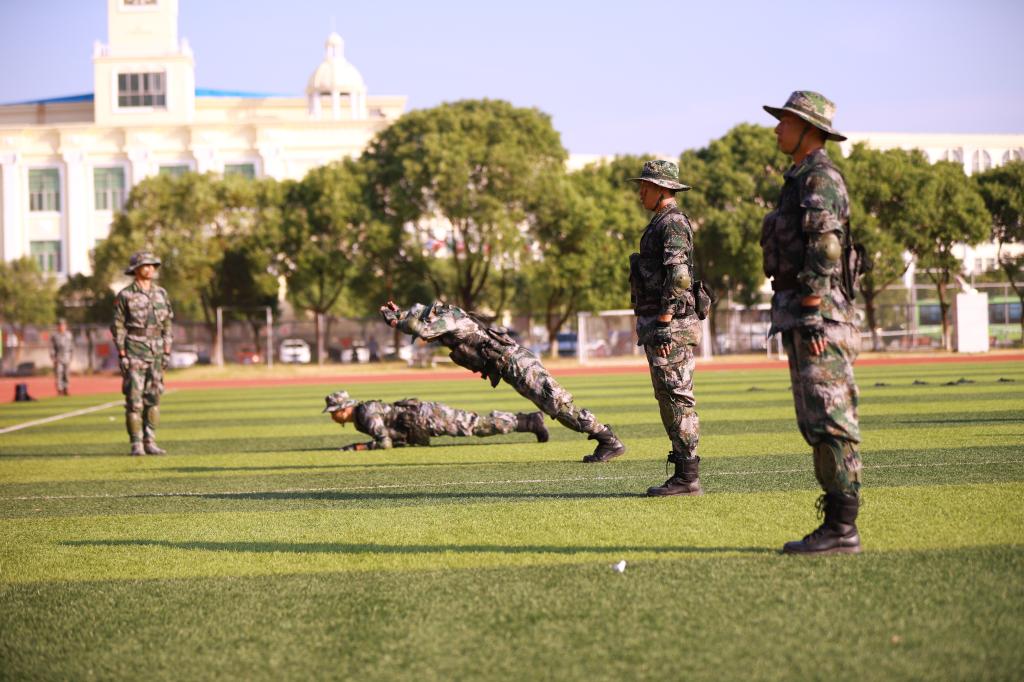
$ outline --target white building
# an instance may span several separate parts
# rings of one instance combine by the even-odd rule
[[[932,164],[941,161],[951,161],[962,165],[967,175],[982,172],[1005,163],[1024,159],[1024,134],[935,134],[895,133],[846,133],[848,140],[839,144],[844,155],[848,155],[853,145],[863,142],[870,148],[881,150],[896,149],[920,149]],[[976,246],[958,245],[953,252],[964,264],[964,274],[972,275],[998,268],[998,246],[990,241]],[[1014,255],[1024,254],[1024,245],[1015,244],[1005,247]],[[912,267],[905,281],[912,282],[913,272]]]
[[[108,42],[93,45],[94,91],[88,94],[0,106],[0,257],[9,261],[30,254],[45,270],[60,275],[90,271],[89,253],[108,233],[114,211],[121,207],[131,187],[151,174],[193,171],[300,179],[309,169],[348,156],[358,155],[371,138],[404,113],[405,96],[369,96],[360,72],[344,58],[342,38],[333,32],[327,39],[324,61],[312,71],[303,96],[282,96],[196,88],[193,54],[186,40],[178,38],[178,0],[108,0]]]

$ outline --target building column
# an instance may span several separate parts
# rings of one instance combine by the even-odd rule
[[[0,171],[2,175],[0,190],[0,203],[2,203],[2,239],[0,256],[5,261],[14,260],[24,255],[26,247],[23,230],[23,214],[28,208],[27,193],[23,198],[21,177],[22,173],[20,154],[13,152],[0,155]]]
[[[275,146],[257,146],[257,152],[260,156],[261,174],[276,179],[282,179],[284,176],[284,170],[281,166],[280,162],[281,158],[280,149]]]
[[[66,190],[63,215],[64,272],[68,276],[78,273],[88,274],[91,270],[89,254],[92,247],[91,224],[90,218],[94,202],[90,196],[91,183],[87,177],[86,156],[81,150],[70,150],[62,152]]]
[[[154,172],[149,151],[145,149],[136,148],[126,149],[126,155],[129,161],[130,169],[130,177],[128,180],[126,190],[129,190]]]
[[[215,153],[213,149],[208,147],[196,147],[191,150],[196,163],[196,172],[201,174],[208,172],[223,172],[223,164],[217,162]]]
[[[340,101],[340,93],[337,91],[333,91],[331,94],[332,108],[332,116],[333,120],[339,120],[341,116]]]

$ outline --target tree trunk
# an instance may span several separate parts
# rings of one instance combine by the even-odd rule
[[[881,351],[881,338],[878,332],[878,328],[876,319],[875,296],[874,292],[869,293],[862,290],[864,301],[865,313],[872,340],[872,350],[876,352]]]
[[[86,326],[85,333],[87,344],[87,372],[92,375],[95,371],[94,360],[94,355],[95,345],[93,335],[93,330],[91,326]]]
[[[323,324],[322,317],[323,313],[319,312],[315,312],[315,325],[316,347],[316,361],[318,365],[324,365],[324,347]]]
[[[937,281],[937,290],[940,308],[943,348],[948,352],[952,352],[952,338],[948,311],[949,305],[946,301],[946,292],[945,290],[946,284],[944,280]]]

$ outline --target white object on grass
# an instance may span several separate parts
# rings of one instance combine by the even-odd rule
[[[612,565],[613,570],[619,573],[623,573],[625,570],[627,562],[625,560],[621,560],[617,563]]]

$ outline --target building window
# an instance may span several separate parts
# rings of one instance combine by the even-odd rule
[[[29,170],[30,211],[61,211],[60,190],[60,178],[58,169],[53,168]]]
[[[1023,160],[1021,159],[1024,158],[1024,150],[1016,149],[1018,150],[1009,150],[1003,154],[1002,161],[1003,164],[1010,162]]]
[[[180,177],[191,170],[187,164],[180,164],[176,165],[163,165],[159,167],[159,175],[168,175],[174,177]]]
[[[155,6],[158,4],[157,0],[122,0],[123,6],[130,7]]]
[[[959,163],[963,163],[963,150],[958,148],[956,149],[947,149],[942,156],[940,156],[939,160]]]
[[[125,191],[125,176],[124,169],[120,167],[112,167],[108,168],[94,168],[95,210],[112,211],[122,210]]]
[[[166,103],[166,86],[164,73],[158,72],[151,73],[124,73],[118,74],[118,106],[126,108],[137,107],[164,107]]]
[[[46,273],[57,273],[61,271],[61,241],[32,241],[30,244],[30,251],[31,257],[35,259],[41,270]]]
[[[240,176],[249,179],[255,179],[255,165],[252,163],[241,163],[239,164],[225,164],[224,169],[224,176]]]

